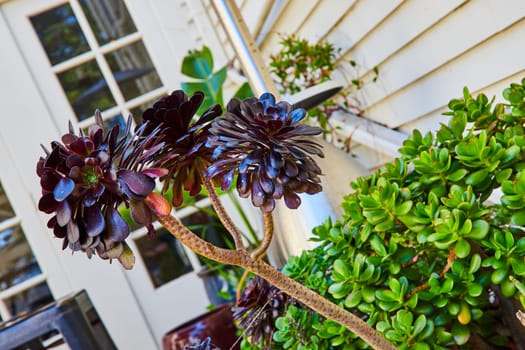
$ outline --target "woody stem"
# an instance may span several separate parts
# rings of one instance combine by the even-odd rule
[[[231,250],[220,248],[202,239],[188,229],[175,217],[170,215],[158,217],[158,221],[173,235],[180,241],[196,253],[218,262],[242,267],[261,277],[281,290],[323,316],[341,324],[361,338],[376,350],[395,350],[395,347],[391,344],[360,318],[324,298],[315,292],[280,272],[260,259],[254,259],[244,250]]]

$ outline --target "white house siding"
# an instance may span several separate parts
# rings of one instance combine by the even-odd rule
[[[261,54],[265,60],[279,49],[280,35],[294,34],[312,41],[328,41],[342,49],[338,63],[340,70],[336,77],[344,81],[343,73],[350,59],[361,65],[356,77],[369,81],[374,66],[380,67],[378,83],[365,85],[360,98],[364,111],[363,117],[399,132],[398,142],[415,128],[422,130],[435,130],[446,118],[441,115],[450,99],[461,96],[463,87],[467,86],[473,92],[499,96],[504,86],[525,77],[525,50],[521,44],[525,36],[525,0],[441,0],[331,0],[315,1],[293,0],[284,1],[236,0],[244,18],[258,43]],[[391,159],[393,152],[369,143],[365,147],[353,139],[352,152],[371,170]],[[215,15],[211,13],[212,24],[217,30],[220,42],[215,51],[222,51],[229,57],[234,57]],[[211,0],[201,0],[202,6],[212,12]]]

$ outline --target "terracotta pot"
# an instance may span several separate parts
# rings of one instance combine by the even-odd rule
[[[168,332],[163,338],[163,350],[181,350],[186,346],[195,344],[203,341],[209,337],[214,346],[223,350],[240,350],[239,344],[233,345],[237,342],[236,327],[233,322],[233,318],[231,310],[231,304],[224,304],[185,323]]]

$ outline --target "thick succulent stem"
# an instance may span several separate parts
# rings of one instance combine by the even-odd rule
[[[242,267],[258,275],[286,293],[325,317],[339,323],[357,335],[375,349],[380,350],[395,350],[395,347],[380,335],[370,326],[361,319],[333,303],[272,267],[260,259],[253,259],[248,252],[241,250],[230,250],[217,247],[199,237],[189,230],[175,217],[170,215],[158,217],[158,221],[172,234],[193,251],[210,259],[223,263]]]
[[[262,259],[265,255],[267,251],[272,240],[274,231],[273,218],[271,213],[263,213],[264,230],[264,234],[263,239],[260,245],[253,250],[250,254],[251,258],[255,260]],[[249,273],[246,269],[241,278],[237,287],[236,296],[236,300],[239,300],[241,296],[245,281]]]
[[[258,247],[250,253],[251,257],[256,260],[264,257],[266,253],[273,238],[274,230],[273,218],[271,213],[263,213],[264,234],[263,239]]]
[[[245,250],[245,248],[242,239],[242,234],[226,211],[221,202],[209,177],[204,174],[204,170],[201,169],[200,174],[203,183],[206,189],[207,193],[211,203],[221,222],[233,238],[235,246],[237,250]]]

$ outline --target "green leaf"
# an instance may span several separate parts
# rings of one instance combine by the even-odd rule
[[[462,325],[458,323],[454,323],[451,329],[451,332],[453,336],[454,340],[457,345],[463,345],[469,340],[470,336],[470,331],[469,327]]]
[[[499,183],[501,183],[506,180],[512,175],[512,171],[514,171],[510,168],[508,168],[497,172],[496,177],[496,181]]]
[[[470,254],[471,248],[471,247],[468,241],[463,239],[459,239],[456,243],[455,248],[455,252],[456,256],[460,258],[464,258],[468,256]]]
[[[525,226],[525,209],[524,209],[514,213],[511,217],[511,225],[521,226]]]
[[[361,301],[361,297],[362,295],[360,290],[355,290],[346,297],[344,303],[347,308],[353,308],[357,306]]]
[[[489,173],[489,170],[485,169],[481,169],[472,173],[466,178],[465,182],[468,186],[469,185],[475,186],[480,184],[486,180]]]
[[[514,273],[520,276],[525,276],[525,262],[522,258],[518,259],[514,258],[512,259],[511,260],[511,266]]]
[[[477,252],[475,255],[474,253],[471,259],[469,270],[468,270],[470,274],[475,274],[473,273],[477,272],[481,265],[482,260],[480,255]]]
[[[370,240],[370,244],[373,250],[380,256],[386,256],[387,254],[387,250],[380,237],[374,234],[375,235],[372,235]]]
[[[241,85],[241,86],[235,93],[233,97],[238,99],[243,100],[247,98],[255,96],[248,82],[246,82]]]
[[[464,236],[466,237],[478,240],[484,239],[488,233],[490,228],[490,227],[489,223],[483,220],[475,220],[472,225],[472,229],[470,233]]]
[[[190,51],[189,54],[184,57],[181,69],[182,73],[190,77],[198,79],[206,79],[212,74],[213,70],[213,59],[211,51],[208,47],[204,46],[200,51],[198,50]]]
[[[416,319],[414,323],[412,334],[416,335],[420,333],[424,328],[426,324],[426,319],[425,315],[419,315]]]
[[[453,172],[446,177],[447,179],[453,182],[457,182],[461,180],[468,172],[468,170],[466,169],[461,168]]]
[[[475,283],[470,283],[468,286],[468,294],[473,297],[477,297],[481,295],[483,291],[483,286],[479,284]]]
[[[380,223],[374,226],[374,229],[379,232],[382,232],[391,230],[394,226],[394,220],[392,217],[388,217],[387,219]]]
[[[389,290],[376,290],[376,298],[382,301],[388,302],[392,302],[397,301],[397,297],[399,297],[393,291]]]
[[[408,214],[411,208],[412,208],[413,202],[410,200],[409,200],[395,206],[394,213],[397,216],[402,216]]]
[[[500,268],[502,269],[497,269],[491,273],[491,279],[492,283],[497,285],[501,283],[507,276],[508,274],[508,270],[505,268]]]

